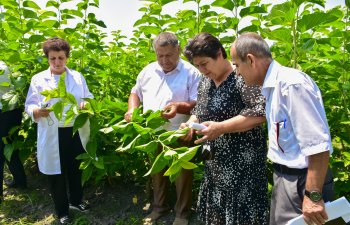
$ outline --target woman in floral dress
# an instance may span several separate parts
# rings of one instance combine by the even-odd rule
[[[242,78],[236,74],[233,66],[226,58],[226,52],[218,39],[210,34],[206,33],[201,33],[188,42],[185,48],[185,56],[205,75],[199,83],[198,91],[197,104],[188,122],[199,122],[208,127],[196,132],[200,137],[195,143],[204,142],[203,149],[210,150],[209,158],[205,161],[205,172],[200,188],[197,211],[199,217],[205,224],[216,225],[226,224],[235,225],[268,225],[268,198],[267,191],[266,158],[267,151],[266,140],[261,124],[265,121],[264,99],[260,93],[259,87],[246,87]],[[191,139],[195,131],[191,130],[185,139]],[[182,123],[182,127],[187,126]]]

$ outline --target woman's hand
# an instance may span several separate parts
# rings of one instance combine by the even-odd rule
[[[193,143],[198,144],[209,140],[213,140],[223,134],[220,122],[207,121],[202,123],[204,125],[208,127],[201,130],[196,131],[196,134],[199,135],[204,135],[200,138],[198,139]]]
[[[37,108],[33,110],[33,115],[35,120],[36,120],[42,117],[46,117],[45,118],[49,116],[50,111],[48,109],[44,108]]]

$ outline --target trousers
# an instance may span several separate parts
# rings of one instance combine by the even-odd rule
[[[19,151],[15,150],[12,154],[10,161],[7,161],[4,155],[5,144],[1,138],[7,136],[12,127],[20,125],[22,120],[22,109],[14,109],[14,110],[3,112],[0,109],[0,183],[1,181],[0,190],[0,197],[4,196],[3,195],[3,188],[4,170],[4,166],[5,162],[6,162],[11,173],[13,177],[15,183],[21,186],[26,186],[27,184],[26,176],[23,165],[19,157]],[[12,141],[8,139],[9,143]]]
[[[275,170],[273,175],[274,185],[272,192],[271,206],[270,213],[270,225],[277,225],[286,224],[290,220],[302,214],[302,204],[304,196],[305,187],[307,172],[305,172],[302,174],[288,174]],[[322,190],[324,202],[331,201],[334,199],[334,186],[332,173],[330,169],[328,169],[323,188]]]
[[[73,137],[73,127],[68,127],[66,128],[59,128],[59,149],[61,168],[61,174],[51,175],[47,175],[50,188],[51,196],[53,200],[55,207],[56,214],[59,218],[65,216],[69,214],[69,203],[76,205],[80,204],[82,202],[83,194],[83,189],[81,181],[82,172],[79,168],[80,164],[80,161],[76,159],[77,156],[84,152],[78,132],[77,131]],[[68,185],[68,191],[66,190]]]
[[[176,217],[181,218],[186,218],[190,215],[192,202],[192,198],[193,170],[188,170],[182,169],[181,173],[177,178],[175,182],[176,192],[177,200],[176,198],[176,203],[174,208],[176,213]],[[169,210],[170,209],[167,205],[168,195],[170,182],[168,177],[164,175],[165,169],[159,173],[152,176],[153,190],[153,195],[154,199],[153,204],[153,211],[159,212],[161,213]]]

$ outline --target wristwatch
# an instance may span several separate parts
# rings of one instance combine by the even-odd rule
[[[322,198],[322,193],[318,191],[311,191],[305,190],[305,196],[306,196],[311,200],[314,202],[317,202],[321,200]]]

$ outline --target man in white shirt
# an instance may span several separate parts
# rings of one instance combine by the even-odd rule
[[[274,185],[272,196],[270,215],[270,225],[277,225],[286,224],[289,220],[302,214],[306,223],[319,225],[324,224],[327,219],[324,202],[332,200],[333,196],[333,181],[331,173],[328,168],[329,158],[333,150],[331,142],[331,138],[322,99],[320,91],[314,81],[306,74],[298,70],[282,66],[272,59],[269,47],[265,40],[255,33],[244,33],[232,44],[231,51],[232,60],[237,69],[237,73],[242,75],[247,85],[262,85],[262,93],[266,99],[266,115],[268,123],[269,145],[268,158],[273,162],[274,172]]]
[[[178,39],[174,34],[167,32],[159,34],[154,40],[153,45],[156,55],[157,61],[149,64],[141,71],[137,78],[136,85],[132,88],[128,103],[128,110],[125,116],[126,121],[130,121],[133,110],[142,104],[144,112],[150,109],[154,111],[159,110],[163,110],[163,117],[170,120],[163,128],[167,130],[175,130],[179,128],[180,124],[188,120],[191,109],[195,106],[197,98],[197,88],[200,75],[199,71],[189,63],[179,58],[181,51]],[[192,202],[192,184],[193,176],[192,171],[183,169],[180,176],[176,180],[177,201],[175,206],[176,216],[173,225],[188,224],[188,219]],[[170,208],[167,206],[166,201],[169,183],[169,178],[164,176],[164,171],[152,176],[154,197],[152,213],[145,218],[145,222],[153,222],[169,212]]]

